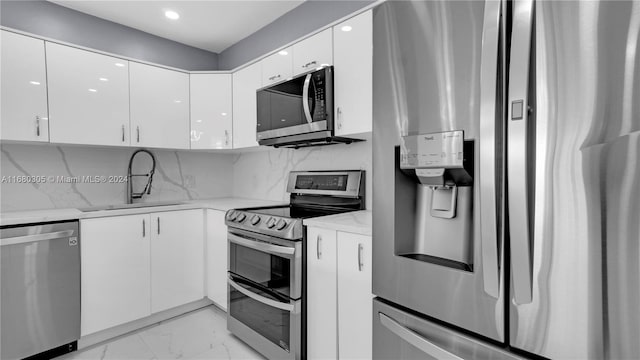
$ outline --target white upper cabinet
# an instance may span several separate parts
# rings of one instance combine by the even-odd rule
[[[257,109],[256,90],[261,87],[261,63],[258,62],[233,73],[233,149],[239,148],[254,147],[258,146],[256,138]]]
[[[372,131],[372,79],[373,75],[372,64],[373,50],[372,27],[372,11],[368,11],[333,27],[334,55],[334,95],[335,111],[334,118],[336,119],[335,132],[336,136],[344,136]]]
[[[333,64],[332,37],[332,33],[331,29],[327,29],[299,42],[292,46],[293,56],[293,74],[295,75],[303,73],[324,65],[329,65]]]
[[[290,47],[264,58],[260,63],[262,67],[262,86],[267,86],[267,85],[285,80],[289,78],[293,75],[292,68],[292,48]]]
[[[191,138],[191,149],[232,149],[232,74],[190,74]]]
[[[189,137],[189,74],[143,64],[130,62],[130,82],[131,146],[182,149],[188,149],[190,144]]]
[[[57,44],[46,42],[46,59],[48,80],[50,142],[97,145],[129,145],[129,95],[128,62],[121,59]]]
[[[1,52],[1,124],[0,137],[4,140],[29,141],[40,141],[45,142],[49,141],[47,101],[47,84],[45,58],[45,48],[44,41],[2,30],[0,34]]]

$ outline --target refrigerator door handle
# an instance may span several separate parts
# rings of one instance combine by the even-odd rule
[[[390,317],[381,312],[378,312],[380,323],[400,338],[424,352],[426,354],[437,359],[446,359],[463,360],[462,358],[436,345],[422,336],[394,320]]]
[[[498,61],[501,1],[491,0],[485,3],[481,61],[481,91],[480,116],[479,167],[481,243],[483,281],[485,292],[495,298],[499,298],[499,275],[497,206],[496,175],[497,164],[496,153],[496,129],[497,103]]]
[[[528,194],[529,184],[527,147],[528,105],[529,74],[533,10],[533,0],[517,0],[514,4],[514,14],[511,46],[509,84],[509,96],[507,126],[507,169],[508,183],[507,190],[509,213],[509,224],[514,301],[518,304],[524,304],[532,302],[532,260],[530,243],[529,204]]]

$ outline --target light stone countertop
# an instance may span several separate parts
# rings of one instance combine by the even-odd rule
[[[312,218],[303,220],[303,225],[323,228],[371,236],[372,234],[372,212],[369,210],[364,210],[362,211],[356,211],[333,215]]]
[[[27,224],[57,221],[74,220],[102,217],[130,215],[137,214],[154,212],[197,209],[211,209],[225,211],[234,208],[257,207],[263,206],[286,205],[284,202],[252,199],[226,197],[228,198],[220,198],[196,200],[192,200],[157,203],[150,203],[146,206],[118,209],[90,211],[86,212],[76,208],[54,209],[10,212],[4,212],[0,213],[0,226]]]

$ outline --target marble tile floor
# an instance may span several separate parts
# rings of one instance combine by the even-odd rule
[[[260,355],[226,330],[226,314],[214,306],[209,306],[184,315],[164,321],[158,324],[95,346],[57,358],[55,360],[131,360],[156,359],[265,359]]]

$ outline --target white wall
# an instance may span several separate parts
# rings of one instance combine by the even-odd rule
[[[286,191],[286,182],[289,171],[296,170],[366,170],[366,208],[371,210],[372,197],[371,193],[372,185],[372,153],[371,140],[347,145],[342,144],[298,149],[273,149],[236,155],[233,164],[233,195],[237,197],[251,198],[280,201],[289,201]]]
[[[69,146],[4,144],[1,146],[0,169],[0,177],[4,177],[4,181],[0,184],[0,211],[7,211],[83,207],[111,204],[124,204],[126,197],[126,183],[61,183],[54,181],[47,181],[43,183],[10,183],[12,176],[78,176],[126,176],[129,159],[135,149]],[[233,168],[232,167],[233,155],[163,150],[152,150],[158,162],[153,180],[151,195],[143,197],[144,202],[183,200],[231,196]],[[136,156],[135,167],[138,173],[147,173],[151,162],[145,154]],[[137,193],[142,190],[147,179],[139,178],[134,183]]]

